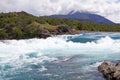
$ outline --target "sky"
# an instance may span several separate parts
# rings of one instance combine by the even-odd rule
[[[0,12],[16,12],[25,11],[37,16],[49,15],[58,14],[68,14],[69,12],[74,10],[75,11],[86,12],[90,12],[103,16],[112,21],[116,23],[120,23],[120,0],[1,0],[0,3]]]

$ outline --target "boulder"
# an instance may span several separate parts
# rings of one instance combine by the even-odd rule
[[[104,62],[100,65],[98,67],[98,71],[101,72],[106,79],[107,80],[120,80],[120,62],[116,63],[114,63],[106,61],[107,62]]]

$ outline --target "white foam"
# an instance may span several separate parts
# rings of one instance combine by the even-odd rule
[[[46,66],[43,66],[38,70],[42,72],[47,70],[48,69],[44,67]]]
[[[97,63],[87,65],[82,67],[82,70],[85,72],[83,73],[87,72],[90,72],[97,71],[98,66],[102,63],[102,61],[100,62],[95,62]]]
[[[103,63],[104,62],[97,62],[89,66],[90,67],[95,68],[99,66],[99,65]]]
[[[99,55],[111,53],[120,53],[120,40],[114,40],[109,37],[108,36],[99,40],[95,42],[80,43],[70,42],[72,41],[67,42],[66,40],[67,40],[65,36],[63,37],[64,36],[60,37],[61,36],[57,37],[52,37],[45,39],[40,39],[34,38],[36,39],[20,40],[9,40],[1,41],[0,44],[0,65],[3,65],[8,64],[14,67],[19,68],[23,66],[24,64],[35,63],[42,63],[46,60],[47,61],[53,61],[58,59],[53,57],[55,56],[64,55],[69,55],[86,54],[99,54]],[[31,58],[29,56],[28,57],[29,53],[33,53],[37,55],[36,56]],[[45,56],[47,55],[51,55],[51,57]],[[71,37],[76,37],[74,36],[73,36]],[[53,54],[54,56],[52,56]]]

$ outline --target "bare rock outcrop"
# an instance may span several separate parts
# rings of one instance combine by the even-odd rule
[[[107,62],[104,62],[100,65],[98,67],[98,71],[101,72],[106,79],[107,80],[120,80],[120,62],[116,63],[114,63],[106,61]]]

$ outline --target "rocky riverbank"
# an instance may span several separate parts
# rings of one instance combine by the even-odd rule
[[[2,31],[0,30],[1,31],[3,35],[0,35],[0,40],[13,39],[22,39],[37,38],[45,38],[50,37],[56,35],[75,34],[79,33],[80,32],[74,29],[69,26],[65,25],[61,25],[53,26],[49,25],[49,27],[45,25],[40,25],[39,23],[35,22],[32,23],[32,24],[22,31],[18,28],[16,27],[14,27],[10,34],[6,34],[6,32],[4,36],[3,32],[4,34],[4,31]]]
[[[73,30],[70,26],[60,25],[55,27],[57,28],[51,31],[47,29],[42,29],[41,34],[39,38],[46,38],[54,35],[58,35],[71,34],[75,34],[80,33],[74,29]]]
[[[120,61],[116,63],[114,63],[106,61],[107,62],[104,62],[100,65],[98,67],[98,71],[102,73],[106,80],[120,80]]]

